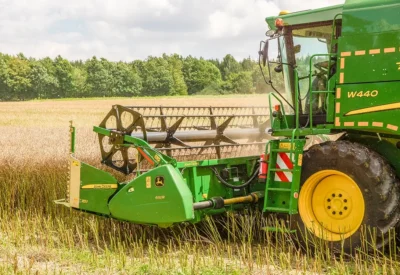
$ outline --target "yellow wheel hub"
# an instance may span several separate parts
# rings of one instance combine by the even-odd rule
[[[299,213],[306,227],[316,236],[325,240],[336,241],[347,238],[357,231],[361,224],[364,217],[365,205],[362,193],[356,182],[344,173],[334,170],[324,170],[316,173],[308,178],[302,187],[299,198]]]

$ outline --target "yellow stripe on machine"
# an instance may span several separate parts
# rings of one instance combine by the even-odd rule
[[[283,142],[279,143],[279,149],[284,149],[289,150],[294,149],[294,144],[287,142]]]
[[[84,189],[116,189],[118,188],[118,184],[88,184],[90,185],[85,185],[80,188]]]
[[[382,111],[392,110],[396,109],[400,109],[400,103],[391,103],[393,104],[388,104],[377,106],[360,109],[352,111],[349,112],[344,115],[346,116],[355,115],[368,113]]]

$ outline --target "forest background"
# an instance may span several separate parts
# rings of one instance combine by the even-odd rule
[[[28,58],[21,53],[15,56],[0,53],[0,101],[18,101],[36,99],[64,98],[105,97],[171,96],[182,95],[246,94],[271,92],[270,86],[266,85],[259,67],[258,62],[249,58],[238,61],[228,53],[222,60],[216,59],[207,60],[190,56],[184,57],[176,54],[157,57],[151,56],[144,60],[137,60],[130,62],[113,62],[103,58],[93,57],[85,61],[70,61],[60,56],[52,59],[48,57],[42,59]],[[276,87],[283,86],[283,81],[281,75],[273,73],[272,78]],[[268,70],[264,69],[266,75]]]

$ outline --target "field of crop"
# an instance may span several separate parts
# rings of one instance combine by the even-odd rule
[[[229,214],[224,218],[207,220],[196,226],[186,224],[167,229],[134,225],[70,210],[62,206],[55,205],[52,201],[65,197],[67,185],[67,160],[69,145],[69,121],[73,120],[77,130],[76,157],[99,167],[100,156],[97,137],[92,131],[92,125],[98,125],[113,104],[132,105],[160,105],[241,106],[266,105],[267,96],[252,96],[109,99],[11,102],[0,102],[0,257],[0,274],[235,274],[400,274],[396,243],[391,243],[384,253],[376,251],[365,253],[374,244],[367,244],[355,256],[335,255],[323,244],[318,245],[315,251],[298,249],[286,233],[270,233],[262,230],[266,220],[258,213]]]

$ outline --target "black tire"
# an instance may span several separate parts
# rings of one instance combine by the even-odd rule
[[[304,153],[301,180],[301,187],[311,175],[323,170],[335,170],[345,174],[355,181],[360,189],[364,199],[365,207],[364,216],[360,227],[349,237],[341,241],[325,241],[334,252],[344,252],[348,254],[352,254],[360,247],[366,248],[366,243],[372,244],[374,248],[381,249],[394,237],[393,230],[399,223],[400,215],[399,198],[400,184],[392,168],[386,160],[377,153],[360,144],[354,143],[347,141],[334,141],[312,146],[308,151]],[[311,248],[315,246],[309,241],[308,236],[313,233],[306,229],[300,214],[295,216],[294,221],[298,231],[297,237],[303,247]],[[370,233],[372,228],[376,228],[376,237],[372,237]],[[368,246],[367,251],[373,248]]]

